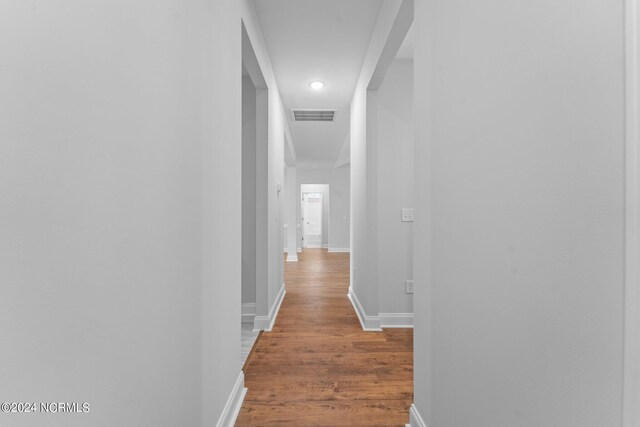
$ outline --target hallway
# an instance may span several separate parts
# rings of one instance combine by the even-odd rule
[[[408,422],[408,410],[413,400],[413,356],[412,329],[388,329],[382,332],[364,332],[347,297],[349,282],[349,253],[330,253],[322,249],[308,249],[299,254],[299,263],[286,263],[285,279],[287,292],[272,332],[263,333],[245,369],[245,385],[248,389],[236,426],[401,426]]]
[[[640,0],[469,1],[465,0],[55,0],[39,1],[0,0],[0,323],[4,326],[0,356],[0,427],[335,427],[358,426],[445,427],[640,427]]]

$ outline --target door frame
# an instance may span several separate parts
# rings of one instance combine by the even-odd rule
[[[624,237],[625,241],[624,302],[624,353],[623,376],[623,427],[638,427],[640,423],[640,259],[640,133],[639,129],[640,99],[640,69],[639,65],[640,49],[640,15],[639,0],[625,0],[625,211]]]
[[[325,199],[323,191],[306,191],[301,193],[302,195],[302,202],[303,208],[301,209],[302,229],[303,241],[302,248],[322,248],[324,239],[324,208]],[[310,194],[321,194],[320,221],[319,225],[320,227],[320,245],[316,247],[317,246],[306,246],[306,243],[304,239],[306,232],[305,233],[306,227],[304,219],[305,211],[305,206],[308,214],[308,199],[305,199],[305,195]]]

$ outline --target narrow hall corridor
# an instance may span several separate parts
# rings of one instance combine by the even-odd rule
[[[235,426],[404,426],[408,421],[408,411],[413,399],[413,356],[412,329],[388,329],[381,332],[364,332],[347,296],[349,284],[349,253],[330,253],[323,249],[305,249],[299,256],[299,263],[286,263],[285,276],[286,294],[272,332],[263,333],[245,367],[245,386],[249,389]]]

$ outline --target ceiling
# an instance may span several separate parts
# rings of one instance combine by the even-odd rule
[[[381,5],[381,0],[256,0],[255,5],[282,98],[288,113],[293,109],[337,109],[335,122],[294,122],[289,115],[289,124],[299,165],[334,166],[349,132],[349,106]],[[311,89],[308,84],[316,79],[325,82],[325,87],[320,90]]]

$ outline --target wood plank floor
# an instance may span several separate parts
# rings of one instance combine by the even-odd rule
[[[287,292],[272,332],[263,333],[245,367],[245,386],[249,389],[235,426],[331,426],[403,426],[409,421],[408,412],[413,399],[413,346],[411,329],[388,329],[383,332],[364,332],[347,297],[349,282],[349,253],[329,253],[325,250],[306,249],[299,256],[299,263],[286,263],[285,279]]]

